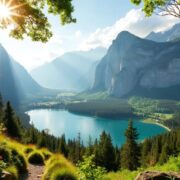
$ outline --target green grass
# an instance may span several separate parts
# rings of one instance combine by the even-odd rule
[[[41,148],[43,149],[40,149],[41,152],[44,157],[45,161],[46,161],[53,155],[50,151],[45,148]]]
[[[81,93],[73,97],[74,99],[81,100],[99,100],[110,99],[110,98],[107,92],[101,91],[103,92],[91,93]]]
[[[60,169],[68,170],[67,172],[75,177],[76,177],[76,173],[75,168],[70,162],[61,155],[57,154],[56,155],[52,155],[52,157],[46,162],[45,169],[43,176],[43,180],[48,180],[55,176],[56,173],[56,175],[63,172],[60,171],[62,170]]]
[[[38,164],[36,165],[40,164],[38,165],[44,164],[44,160],[45,160],[42,152],[40,151],[34,150],[36,151],[31,152],[28,157],[28,162],[32,164]]]
[[[34,151],[34,148],[32,147],[27,147],[26,149],[25,147],[24,153],[27,154],[28,154]]]
[[[14,166],[10,166],[8,167],[4,170],[10,173],[13,180],[18,180],[19,178],[19,174],[17,168]]]
[[[12,160],[14,164],[18,170],[19,173],[26,173],[27,171],[27,161],[25,155],[20,151],[16,149],[12,149]]]
[[[77,180],[77,178],[74,172],[73,172],[67,168],[59,168],[61,169],[56,169],[52,174],[50,178],[50,180]]]
[[[1,169],[4,170],[12,174],[14,180],[15,179],[19,179],[19,174],[22,173],[26,173],[27,171],[27,160],[25,155],[23,151],[24,150],[24,146],[17,142],[12,139],[5,137],[7,136],[0,135],[0,155],[2,158],[2,163],[6,163],[5,164],[4,168]]]
[[[44,148],[40,149],[33,145],[25,145],[18,142],[3,135],[0,135],[0,156],[2,156],[0,162],[0,175],[3,170],[4,170],[8,172],[12,175],[14,180],[19,179],[20,172],[21,173],[26,173],[27,169],[28,163],[40,164],[44,164],[45,165],[45,169],[43,177],[45,179],[53,178],[57,179],[61,179],[62,178],[58,178],[62,176],[71,178],[72,180],[77,179],[76,176],[76,170],[75,166],[68,161],[65,157],[60,154],[54,154],[49,151],[49,150]]]
[[[127,170],[122,170],[124,171],[115,172],[111,172],[104,176],[102,180],[134,180],[136,176],[137,176],[139,172],[137,171],[132,171],[134,172]]]
[[[105,180],[134,180],[137,175],[141,172],[146,171],[155,171],[168,172],[172,171],[176,172],[180,172],[180,156],[176,157],[170,157],[168,161],[164,164],[163,165],[157,164],[156,166],[147,168],[141,168],[136,171],[135,171],[124,170],[116,172],[111,172],[105,175],[106,176],[102,179]]]

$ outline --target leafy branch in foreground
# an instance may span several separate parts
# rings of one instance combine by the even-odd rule
[[[169,15],[179,18],[180,18],[180,0],[131,0],[132,3],[136,5],[140,5],[143,1],[143,10],[147,16],[151,16],[154,13],[164,16]]]
[[[48,12],[48,14],[58,15],[62,24],[63,25],[76,22],[76,20],[72,16],[73,11],[74,13],[74,9],[72,4],[72,0],[8,0],[10,1],[6,0],[4,2],[0,2],[3,7],[7,11],[5,16],[0,17],[0,28],[5,29],[10,29],[10,36],[11,36],[17,39],[22,39],[26,36],[30,37],[33,41],[37,41],[46,42],[50,39],[52,35],[51,28],[48,18],[45,12],[46,8]]]

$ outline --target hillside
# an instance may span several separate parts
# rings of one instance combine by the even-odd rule
[[[158,136],[152,137],[147,139],[142,142],[138,142],[136,136],[137,130],[133,126],[132,121],[129,121],[128,127],[125,134],[126,138],[129,138],[128,132],[132,132],[131,138],[134,140],[126,141],[121,147],[113,146],[111,136],[104,131],[103,131],[98,140],[93,141],[90,139],[87,147],[82,144],[80,134],[78,134],[77,139],[70,140],[69,138],[66,142],[65,135],[58,137],[48,134],[48,130],[39,131],[32,126],[29,128],[23,128],[15,113],[8,102],[5,107],[0,106],[0,178],[11,179],[15,180],[22,179],[28,179],[57,180],[62,178],[70,180],[87,180],[91,179],[93,180],[100,179],[104,180],[127,179],[132,180],[141,172],[146,171],[152,172],[152,175],[159,171],[165,172],[169,175],[171,174],[167,171],[173,171],[174,176],[175,178],[175,173],[179,178],[179,161],[180,129],[176,129]],[[131,144],[133,141],[133,146],[129,146],[129,142]],[[135,161],[134,157],[138,157],[137,161]]]
[[[76,169],[63,155],[59,154],[54,154],[48,150],[44,148],[40,149],[33,145],[27,145],[19,143],[18,142],[3,135],[0,135],[0,154],[1,158],[0,163],[0,179],[7,179],[18,180],[20,179],[29,180],[41,179],[45,180],[54,178],[54,180],[58,178],[55,176],[66,176],[70,178],[71,179],[77,179],[76,176]]]
[[[106,55],[101,61],[98,65],[96,69],[95,81],[92,90],[95,91],[108,91],[112,95],[116,97],[125,97],[135,95],[156,98],[176,99],[180,99],[180,94],[178,93],[180,90],[180,64],[179,60],[180,56],[180,42],[173,42],[159,43],[140,38],[128,32],[121,32],[113,42],[108,51]]]
[[[93,50],[87,51],[77,51],[66,53],[63,55],[55,59],[51,62],[43,65],[35,69],[31,72],[32,77],[40,84],[45,87],[53,89],[67,90],[76,91],[81,91],[86,89],[93,85],[92,84],[94,80],[94,73],[93,73],[97,63],[96,62],[102,58],[105,54],[106,53],[106,49],[102,48],[98,48]],[[47,71],[48,73],[48,79],[47,76]]]
[[[26,101],[28,98],[32,98],[36,96],[41,96],[44,94],[49,94],[52,92],[51,91],[42,87],[32,79],[32,78],[24,68],[12,58],[4,48],[0,44],[0,92],[3,97],[4,101],[6,101],[10,100],[15,107],[19,106],[22,102]]]
[[[153,179],[160,179],[164,180],[180,178],[180,173],[177,172],[180,172],[180,156],[176,157],[170,157],[169,161],[162,165],[158,164],[158,165],[146,168],[142,168],[136,171],[131,171],[125,170],[117,172],[112,172],[108,173],[104,179],[107,180],[130,180]],[[177,173],[173,173],[174,172],[175,172]],[[174,174],[174,176],[172,175]]]

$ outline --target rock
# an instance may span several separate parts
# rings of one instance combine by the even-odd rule
[[[146,171],[144,172],[139,174],[135,179],[136,180],[169,180],[171,179],[176,180],[180,180],[180,172],[167,172],[151,171]]]
[[[152,96],[156,95],[160,98],[176,98],[180,99],[180,93],[176,93],[180,91],[180,41],[176,42],[171,42],[161,43],[155,42],[137,37],[132,34],[128,32],[121,32],[118,36],[113,42],[108,51],[106,55],[101,61],[98,65],[96,69],[95,81],[92,90],[94,91],[98,91],[102,90],[107,91],[112,95],[116,97],[126,97],[132,95]]]
[[[0,179],[5,180],[13,180],[14,179],[12,174],[6,171],[3,171],[2,173],[2,177],[1,175]]]
[[[43,176],[41,175],[37,175],[37,178],[41,178]]]

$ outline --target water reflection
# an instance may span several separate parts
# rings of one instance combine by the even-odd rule
[[[31,118],[31,123],[40,130],[47,129],[49,129],[51,134],[55,135],[56,136],[60,136],[65,133],[66,138],[71,139],[76,138],[79,132],[81,133],[81,137],[85,145],[87,143],[90,135],[92,139],[99,138],[99,136],[103,130],[111,134],[112,139],[114,144],[119,146],[123,144],[125,140],[124,135],[125,129],[127,128],[128,124],[128,120],[126,119],[121,119],[117,120],[113,119],[108,119],[93,117],[83,116],[75,114],[73,114],[67,111],[61,110],[33,110],[28,112]],[[134,120],[134,124],[137,129],[138,129],[139,135],[139,140],[142,140],[148,137],[149,137],[162,133],[166,131],[165,129],[159,126],[152,124],[147,124],[142,122],[138,120]]]

